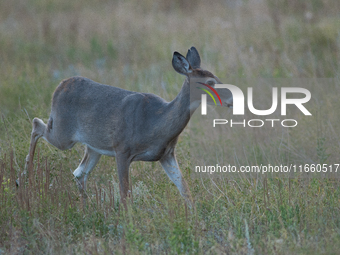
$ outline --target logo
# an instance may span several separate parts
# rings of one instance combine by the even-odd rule
[[[259,110],[254,107],[253,100],[253,87],[247,87],[247,102],[248,110],[255,115],[260,116],[267,116],[274,113],[277,110],[280,99],[281,116],[287,116],[287,105],[295,105],[304,115],[308,116],[312,115],[303,104],[307,103],[311,99],[311,95],[310,91],[304,88],[296,87],[280,87],[280,97],[278,95],[279,88],[275,87],[272,88],[272,104],[270,108],[265,110]],[[219,95],[215,89],[228,89],[232,93],[233,101],[233,115],[244,115],[245,111],[245,97],[241,89],[234,85],[228,84],[216,84],[214,88],[205,83],[198,82],[211,90],[217,97],[222,105],[222,101]],[[207,93],[212,99],[217,106],[216,101],[212,94],[209,90],[203,88],[197,87],[206,93],[201,95],[201,115],[207,115]],[[249,127],[262,127],[265,122],[260,119],[252,119],[247,122]],[[281,121],[283,127],[294,127],[297,125],[297,121],[293,119],[288,119]],[[214,119],[213,125],[214,127],[218,124],[225,124],[230,123],[232,127],[232,120],[229,121],[225,119]],[[271,122],[274,128],[274,121],[280,121],[279,119],[266,119],[265,121]],[[234,124],[242,124],[245,128],[246,124],[246,119],[242,122],[234,122]],[[298,95],[299,98],[289,98],[289,95]],[[286,125],[286,121],[294,122],[294,125]],[[260,124],[256,125],[251,125],[256,122]]]
[[[201,113],[202,115],[206,115],[207,113],[207,99],[206,94],[202,94],[201,97]],[[216,90],[214,88],[207,84],[200,82],[196,82],[198,83],[205,86],[211,90],[217,97],[219,100],[221,106],[222,106],[222,102],[220,97]],[[206,92],[212,99],[214,102],[217,106],[215,98],[213,96],[208,90],[203,88],[197,87],[197,88],[202,90]]]

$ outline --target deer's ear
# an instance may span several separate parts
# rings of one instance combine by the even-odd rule
[[[178,52],[174,52],[172,62],[173,67],[175,70],[177,72],[183,75],[188,75],[188,73],[191,73],[192,69],[189,63],[185,57],[179,53]]]
[[[190,64],[193,69],[200,68],[201,64],[201,60],[198,52],[196,48],[192,46],[188,51],[186,57],[186,58]]]

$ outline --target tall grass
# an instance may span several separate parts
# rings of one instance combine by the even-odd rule
[[[195,200],[196,211],[191,213],[158,163],[134,162],[130,168],[132,194],[127,212],[120,207],[118,181],[114,158],[102,157],[89,179],[87,205],[82,203],[72,174],[83,154],[83,146],[78,144],[70,151],[60,151],[43,141],[38,143],[33,172],[22,178],[20,187],[16,189],[14,181],[23,168],[29,145],[32,118],[36,116],[46,121],[49,115],[51,94],[61,80],[73,75],[82,75],[99,82],[136,91],[155,93],[171,101],[180,90],[184,78],[172,71],[171,60],[173,51],[185,52],[193,44],[201,54],[203,67],[213,72],[225,83],[236,84],[244,78],[334,78],[333,83],[315,84],[310,87],[313,98],[309,108],[313,114],[312,118],[302,120],[300,128],[271,133],[244,129],[229,129],[225,136],[231,151],[228,157],[232,163],[239,161],[249,164],[264,162],[298,162],[339,163],[340,148],[338,87],[339,59],[340,2],[334,0],[290,1],[176,1],[88,1],[16,0],[1,0],[0,6],[0,254],[56,254],[71,253],[84,254],[121,253],[134,254],[144,253],[161,254],[255,254],[338,253],[340,249],[339,194],[339,179],[284,179],[270,178],[207,179],[193,178],[188,128],[180,137],[176,152],[179,163]],[[254,94],[261,99],[258,106],[269,106],[271,102],[265,95]]]

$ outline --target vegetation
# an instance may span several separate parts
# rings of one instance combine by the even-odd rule
[[[177,189],[169,180],[159,163],[135,162],[130,167],[132,194],[127,213],[119,204],[118,178],[114,158],[103,156],[88,180],[88,203],[83,205],[72,174],[83,155],[83,145],[77,145],[70,151],[60,151],[42,140],[38,143],[33,177],[19,188],[15,188],[15,180],[23,168],[29,146],[32,118],[38,117],[46,121],[49,117],[51,96],[55,88],[62,79],[75,75],[81,75],[102,83],[137,91],[154,93],[171,101],[180,90],[184,78],[172,70],[171,61],[173,51],[185,52],[193,44],[201,54],[203,66],[215,73],[224,83],[235,84],[242,78],[332,78],[331,83],[311,85],[312,99],[308,106],[314,117],[302,119],[297,129],[281,129],[276,133],[269,130],[227,129],[226,138],[231,147],[224,159],[255,165],[263,163],[340,163],[340,114],[339,87],[340,33],[340,2],[336,0],[316,0],[304,1],[282,0],[196,1],[190,0],[156,1],[23,0],[0,0],[0,245],[0,254],[150,254],[338,254],[340,250],[340,199],[339,179],[294,178],[290,179],[269,178],[205,179],[197,178],[192,174],[194,162],[189,156],[190,150],[189,127],[181,134],[176,151],[178,160],[195,200],[196,211],[192,212],[186,207]],[[271,100],[257,92],[262,105],[269,105]]]

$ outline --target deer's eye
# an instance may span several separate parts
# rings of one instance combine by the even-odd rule
[[[215,85],[215,81],[214,80],[211,80],[207,81],[207,84],[211,86],[214,86]]]

